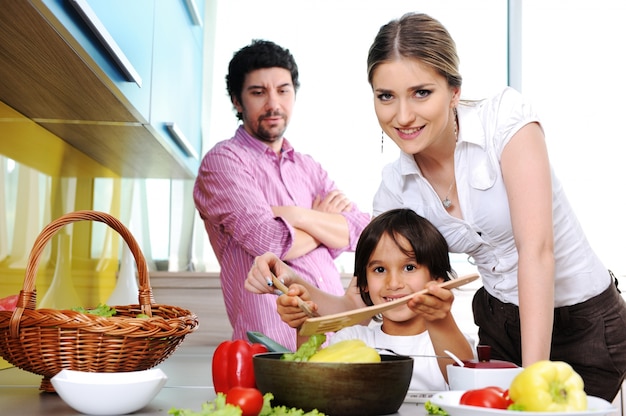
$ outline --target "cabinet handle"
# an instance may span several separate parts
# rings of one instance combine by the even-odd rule
[[[196,3],[195,0],[185,0],[186,6],[191,17],[193,24],[197,26],[201,26],[203,25],[202,21],[202,17],[201,17]]]
[[[190,143],[176,123],[172,122],[166,122],[165,125],[171,136],[181,149],[188,157],[192,157],[195,159],[199,159],[198,153],[196,151]]]
[[[142,80],[139,74],[110,34],[86,0],[68,0],[107,51],[123,74],[127,81],[134,81],[140,88],[142,85]]]

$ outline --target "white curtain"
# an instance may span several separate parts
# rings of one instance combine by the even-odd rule
[[[50,180],[33,169],[22,165],[16,164],[12,175],[7,175],[8,172],[5,167],[5,185],[15,186],[16,192],[11,196],[3,200],[4,222],[14,224],[10,246],[8,246],[9,267],[21,269],[26,267],[31,248],[44,223],[49,222],[50,212]],[[50,248],[48,246],[39,262],[44,264],[49,258]],[[5,239],[8,239],[8,227],[1,229]]]
[[[208,238],[195,208],[192,195],[193,180],[165,180],[98,178],[94,180],[93,209],[107,212],[119,218],[131,231],[138,242],[147,261],[150,270],[161,270],[173,272],[217,270],[217,262],[208,243]],[[61,178],[54,182],[52,178],[0,155],[0,261],[7,267],[21,269],[26,267],[29,254],[36,238],[44,226],[51,221],[53,184],[58,187],[59,208],[65,213],[76,210],[77,193],[81,191],[76,178]],[[112,258],[118,258],[123,246],[115,240],[121,237],[115,231],[104,225],[94,224],[91,239],[91,257],[98,259],[97,270],[103,270]],[[49,246],[40,261],[40,267],[49,261],[50,251]],[[112,254],[115,247],[119,251],[117,256]],[[71,234],[71,223],[66,232]]]

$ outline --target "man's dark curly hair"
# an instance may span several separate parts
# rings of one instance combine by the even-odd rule
[[[229,64],[229,68],[226,80],[227,92],[232,101],[234,96],[241,104],[241,97],[244,80],[246,75],[251,72],[258,69],[277,67],[286,69],[290,71],[293,85],[297,92],[300,85],[298,78],[298,68],[294,58],[288,49],[286,49],[270,41],[255,39],[252,43],[242,48],[235,53]],[[237,116],[240,121],[242,118],[242,114],[238,112]]]

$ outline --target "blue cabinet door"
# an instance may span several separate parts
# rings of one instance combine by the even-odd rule
[[[107,77],[102,81],[121,91],[120,100],[127,101],[140,122],[147,122],[149,118],[151,95],[153,37],[154,27],[154,0],[43,0],[44,3],[84,51],[76,51],[80,54],[86,52],[96,65],[94,71],[102,70]],[[103,121],[120,121],[118,120],[99,120]]]
[[[153,127],[174,144],[177,152],[186,159],[189,167],[197,171],[201,149],[202,66],[202,38],[197,35],[198,25],[194,25],[190,19],[189,11],[185,6],[185,2],[160,1],[155,4],[154,48],[152,82],[152,102],[150,122]]]

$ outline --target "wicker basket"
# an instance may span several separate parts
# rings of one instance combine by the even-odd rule
[[[144,370],[154,367],[171,355],[188,334],[198,327],[198,318],[189,311],[178,307],[155,304],[149,280],[147,265],[138,244],[130,232],[119,220],[106,213],[94,211],[77,211],[65,215],[47,225],[38,236],[29,257],[23,285],[15,311],[0,311],[0,356],[16,367],[43,376],[40,390],[54,392],[50,379],[63,369],[93,372],[123,372]],[[118,312],[112,317],[104,317],[76,312],[71,310],[36,309],[36,298],[35,283],[39,260],[46,244],[62,226],[81,220],[97,221],[105,223],[119,233],[125,240],[134,256],[137,265],[139,280],[138,304],[127,306],[112,305]],[[136,318],[139,313],[147,314],[149,318]]]

